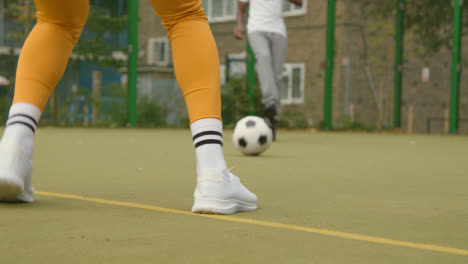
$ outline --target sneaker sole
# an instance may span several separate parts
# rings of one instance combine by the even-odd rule
[[[245,211],[252,211],[257,209],[257,205],[255,204],[246,203],[241,201],[235,200],[224,200],[212,198],[196,198],[194,204],[192,208],[192,212],[196,213],[207,214],[222,214],[220,215],[232,214],[236,212]]]
[[[18,202],[18,195],[22,194],[23,188],[23,184],[20,182],[7,178],[1,178],[0,176],[0,201],[7,202]]]

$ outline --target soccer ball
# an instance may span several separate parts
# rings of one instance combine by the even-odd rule
[[[233,136],[233,142],[236,148],[242,153],[248,155],[258,155],[266,150],[270,145],[272,141],[272,131],[264,120],[265,119],[255,116],[247,116],[238,121],[234,129]]]

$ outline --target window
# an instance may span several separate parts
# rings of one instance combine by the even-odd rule
[[[231,21],[235,20],[237,9],[238,0],[202,0],[202,6],[205,11],[208,18],[210,22],[218,22]],[[297,16],[306,14],[307,10],[307,0],[303,0],[302,6],[295,5],[287,0],[283,0],[283,8],[284,16]]]
[[[167,38],[168,37],[159,37],[155,38],[149,38],[148,42],[147,63],[150,65],[163,66],[167,66],[171,64],[171,55],[169,42]]]
[[[202,6],[210,22],[214,22],[229,21],[235,20],[236,11],[237,5],[237,0],[202,0]]]
[[[283,80],[283,84],[281,94],[281,104],[299,104],[304,103],[305,74],[305,63],[284,63]],[[228,79],[241,77],[246,74],[245,52],[237,54],[228,54],[226,64],[221,65],[221,81],[224,85]]]
[[[225,85],[227,80],[226,79],[226,66],[225,64],[221,64],[220,67],[220,82],[221,86],[224,86]]]
[[[283,15],[286,16],[296,16],[305,15],[307,12],[307,0],[303,0],[302,4],[301,6],[293,4],[287,0],[284,0],[283,3]]]
[[[304,102],[304,95],[305,73],[305,67],[304,63],[287,63],[284,65],[285,69],[283,73],[283,84],[281,96],[281,104],[299,104]]]
[[[242,76],[246,74],[247,71],[246,66],[246,55],[245,51],[240,53],[231,53],[227,55],[227,59],[229,63],[228,66],[229,73],[227,77],[228,79],[233,78],[242,78]]]

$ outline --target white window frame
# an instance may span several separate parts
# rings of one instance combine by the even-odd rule
[[[232,15],[227,15],[227,6],[229,6],[225,3],[230,0],[202,0],[207,3],[207,10],[205,10],[206,14],[207,17],[210,23],[222,22],[231,21],[235,21],[236,19],[238,0],[234,0],[234,4],[233,8],[234,10]],[[286,17],[301,16],[307,14],[307,5],[308,1],[304,0],[300,8],[298,9],[294,9],[295,4],[292,3],[287,0],[283,0],[290,3],[288,3],[290,6],[290,11],[283,11],[283,16]],[[219,17],[213,17],[212,15],[213,5],[213,1],[221,1],[225,2],[224,7],[223,14],[224,12],[223,16]]]
[[[207,10],[205,10],[206,15],[210,23],[213,22],[219,22],[234,21],[236,18],[236,14],[237,10],[238,0],[204,0],[202,1],[207,2]],[[223,1],[224,3],[223,8],[223,15],[219,17],[213,17],[212,13],[213,11],[213,1]],[[227,14],[227,9],[228,5],[227,4],[228,1],[234,1],[233,12],[232,16]]]
[[[286,17],[299,16],[306,15],[307,13],[307,5],[308,1],[307,0],[303,0],[302,3],[301,7],[298,9],[294,9],[292,8],[296,5],[286,0],[283,1],[289,2],[290,7],[291,7],[290,11],[283,11],[283,16]]]
[[[288,97],[286,98],[282,98],[281,100],[281,104],[286,104],[284,105],[293,104],[300,104],[304,103],[305,78],[305,63],[286,63],[285,62],[284,67],[283,77],[286,76],[288,77],[288,85],[287,83]],[[296,69],[299,68],[301,73],[300,76],[300,97],[296,98],[292,98],[293,88],[292,86],[293,82],[293,69]],[[283,90],[286,87],[282,87]]]
[[[164,66],[168,66],[170,62],[170,45],[169,41],[167,37],[154,37],[156,38],[151,38],[148,40],[147,55],[147,64],[149,65]],[[157,56],[157,52],[160,52],[154,49],[154,47],[156,43],[164,44],[166,48],[165,47],[164,54],[164,60],[156,60],[155,56]]]
[[[221,86],[224,86],[225,85],[227,80],[226,75],[226,64],[220,64],[220,82]]]

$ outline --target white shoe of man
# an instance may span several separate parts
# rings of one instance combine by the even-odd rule
[[[197,213],[220,214],[232,214],[241,211],[251,211],[257,209],[257,196],[251,192],[241,184],[239,178],[227,170],[227,169],[220,172],[210,169],[203,169],[198,173],[197,184],[194,194],[194,204],[191,211]]]

